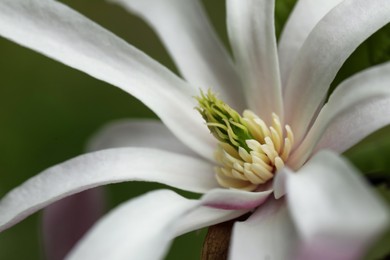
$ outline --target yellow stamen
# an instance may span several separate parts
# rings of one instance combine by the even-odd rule
[[[283,168],[285,163],[289,156],[294,142],[294,136],[290,126],[286,124],[283,129],[282,124],[279,117],[273,113],[271,125],[269,126],[253,112],[249,110],[245,110],[242,117],[234,110],[220,100],[210,91],[206,94],[202,93],[198,99],[199,105],[198,110],[206,121],[207,125],[212,133],[220,142],[215,153],[215,158],[220,164],[216,169],[216,179],[222,187],[247,190],[255,190],[261,185],[272,179],[276,172]]]

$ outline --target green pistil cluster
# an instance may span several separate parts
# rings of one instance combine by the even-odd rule
[[[222,101],[218,99],[210,89],[207,94],[201,91],[200,97],[195,97],[200,105],[196,108],[200,113],[206,122],[209,129],[213,136],[221,142],[229,144],[238,150],[240,146],[249,152],[250,148],[246,145],[246,140],[255,138],[250,133],[247,124],[239,114],[233,109]]]

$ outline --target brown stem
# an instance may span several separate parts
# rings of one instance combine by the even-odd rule
[[[201,257],[202,260],[227,260],[230,238],[234,221],[229,221],[212,226],[210,226],[204,242]]]
[[[209,227],[204,243],[201,255],[201,260],[227,260],[229,247],[232,230],[234,224],[237,220],[242,221],[248,218],[249,214],[248,214],[236,219],[232,220],[215,225]]]

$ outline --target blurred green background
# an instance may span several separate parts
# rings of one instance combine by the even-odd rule
[[[0,196],[27,179],[48,167],[83,153],[86,140],[100,127],[114,119],[154,117],[156,116],[138,101],[115,87],[99,81],[6,40],[0,38],[0,69],[1,73],[0,94]],[[142,20],[127,13],[120,8],[100,0],[66,0],[62,1],[126,40],[172,70],[177,71],[171,59],[154,33]],[[388,175],[384,174],[390,169],[390,137],[388,128],[370,137],[357,147],[349,151],[345,154],[362,170],[380,180],[374,183],[381,186],[381,192],[388,197]],[[44,259],[41,242],[40,225],[40,212],[0,234],[0,259]],[[388,25],[359,47],[343,67],[336,79],[334,85],[350,75],[367,67],[390,60],[390,29]],[[205,230],[186,235],[175,242],[167,259],[199,259],[202,242]],[[165,187],[161,185],[141,183],[126,183],[107,186],[109,207],[113,207],[121,202],[150,190]],[[224,1],[203,1],[212,22],[223,41],[227,44]],[[277,0],[276,21],[278,34],[295,1],[291,0]]]

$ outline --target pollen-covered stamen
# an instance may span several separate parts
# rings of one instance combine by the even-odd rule
[[[245,110],[242,117],[235,111],[216,97],[210,90],[206,96],[203,92],[198,99],[199,103],[198,111],[202,114],[212,134],[219,140],[219,144],[215,154],[215,159],[222,165],[216,168],[216,177],[221,186],[231,188],[250,190],[254,190],[260,185],[265,183],[271,179],[277,171],[284,167],[284,163],[289,157],[294,140],[294,138],[291,128],[287,125],[283,128],[279,118],[276,114],[272,114],[272,125],[269,126],[250,110]]]

